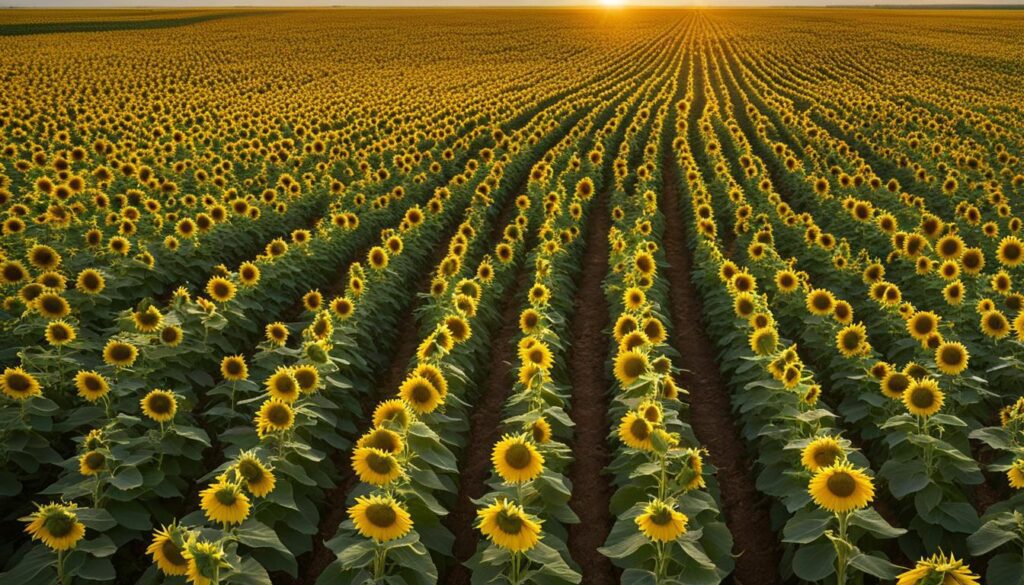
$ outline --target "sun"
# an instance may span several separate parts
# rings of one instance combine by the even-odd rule
[[[615,8],[624,6],[627,0],[599,0],[600,4],[605,7],[611,8]]]

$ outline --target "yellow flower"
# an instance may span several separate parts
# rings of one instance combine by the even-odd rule
[[[361,481],[374,485],[381,486],[387,485],[399,478],[402,474],[402,468],[398,461],[390,452],[371,447],[357,447],[353,453],[352,466]]]
[[[1024,459],[1017,459],[1006,473],[1009,485],[1016,489],[1020,489],[1024,488]]]
[[[287,341],[289,334],[287,327],[283,323],[275,322],[267,325],[265,331],[267,340],[277,346],[283,346]]]
[[[288,403],[274,398],[265,401],[262,405],[255,419],[258,435],[261,439],[268,433],[284,431],[290,429],[294,423],[294,412]]]
[[[803,449],[801,456],[801,462],[804,467],[810,471],[815,472],[819,471],[824,468],[831,466],[844,459],[845,451],[839,442],[834,437],[826,436],[814,440]]]
[[[132,316],[136,328],[139,332],[146,333],[150,333],[155,331],[161,327],[163,320],[163,316],[156,307],[151,305],[142,311],[134,312]]]
[[[271,469],[264,465],[262,461],[257,457],[253,451],[244,451],[239,456],[233,468],[245,483],[246,489],[256,497],[263,497],[272,492],[276,484],[276,480]]]
[[[15,400],[25,400],[33,396],[41,395],[41,387],[36,378],[21,368],[9,368],[5,369],[2,376],[0,376],[0,387],[4,394]]]
[[[184,537],[180,529],[175,524],[165,526],[155,532],[151,543],[145,551],[152,556],[154,562],[160,571],[169,576],[178,576],[185,575],[188,571],[188,560],[183,556],[184,548]]]
[[[845,357],[855,357],[861,355],[870,351],[870,346],[867,342],[866,328],[862,323],[845,327],[837,333],[836,340],[836,346],[839,352]]]
[[[79,470],[82,475],[87,476],[95,476],[105,469],[106,465],[106,457],[102,452],[95,450],[84,452],[79,458]]]
[[[87,400],[93,402],[105,396],[109,391],[109,383],[103,376],[93,371],[79,371],[75,377],[75,383],[78,395]]]
[[[946,342],[939,345],[935,352],[935,362],[939,370],[948,375],[957,375],[967,369],[969,360],[969,354],[966,348],[963,344],[956,342]]]
[[[404,442],[399,434],[385,428],[376,428],[368,431],[359,439],[356,445],[357,448],[367,447],[377,449],[392,454],[396,454],[401,453],[404,449]]]
[[[182,556],[189,562],[186,574],[189,582],[193,585],[211,585],[213,577],[218,574],[225,574],[222,570],[231,566],[224,560],[224,553],[220,544],[202,541],[193,536],[186,544]]]
[[[221,364],[221,372],[224,379],[228,381],[239,381],[248,378],[248,369],[243,355],[236,355],[234,356],[227,356],[222,359]]]
[[[863,471],[854,468],[848,463],[840,463],[818,470],[810,481],[808,491],[815,503],[822,508],[834,513],[846,512],[866,507],[874,498],[874,489],[872,481]]]
[[[110,340],[104,347],[103,356],[104,362],[111,366],[124,367],[130,367],[135,361],[138,355],[138,349],[133,345],[129,343],[114,340]]]
[[[373,495],[368,497],[356,497],[356,503],[348,511],[349,515],[360,534],[366,538],[371,538],[379,543],[388,541],[403,537],[412,529],[412,519],[405,507],[390,496]]]
[[[292,403],[298,399],[300,391],[299,384],[293,375],[291,368],[280,366],[266,381],[267,390],[271,397],[288,403]]]
[[[412,409],[421,414],[426,414],[432,412],[442,403],[442,399],[436,387],[428,380],[422,376],[416,375],[412,375],[403,382],[399,390],[400,397],[408,403]]]
[[[615,359],[614,372],[616,377],[624,387],[628,387],[634,383],[643,375],[647,373],[649,366],[648,360],[646,355],[636,350],[629,350],[631,351],[619,352]]]
[[[918,560],[915,567],[901,574],[898,578],[897,585],[979,585],[980,577],[972,572],[969,565],[964,564],[962,560],[956,559],[953,555],[947,556],[940,552],[940,553],[929,558]]]
[[[140,402],[143,413],[156,422],[166,422],[172,420],[176,414],[177,406],[177,402],[173,393],[164,390],[154,389],[147,394]]]
[[[512,552],[521,552],[530,550],[536,545],[540,538],[541,522],[526,513],[523,508],[506,499],[499,499],[486,508],[479,510],[477,515],[480,531],[498,546]]]
[[[622,417],[618,431],[619,438],[629,447],[640,450],[649,451],[653,448],[651,438],[654,429],[650,422],[634,411],[630,411]]]
[[[823,289],[814,289],[806,295],[806,307],[811,314],[821,316],[829,315],[833,310],[835,299],[830,291]]]
[[[74,328],[69,324],[62,320],[57,320],[48,323],[45,334],[47,342],[56,347],[60,347],[72,342],[76,339],[76,333]]]
[[[492,462],[495,469],[506,483],[522,483],[531,481],[543,472],[544,458],[536,449],[533,444],[521,436],[515,436],[505,435],[494,447],[492,453]]]
[[[680,536],[686,533],[688,520],[686,515],[675,510],[672,505],[659,499],[655,499],[646,505],[643,513],[635,518],[635,522],[643,534],[649,539],[660,542],[670,542],[675,540]]]
[[[214,277],[207,283],[206,290],[207,294],[214,300],[218,302],[225,303],[231,300],[236,295],[236,286],[231,281],[221,277]]]
[[[216,483],[212,484],[200,493],[201,507],[210,521],[217,522],[227,525],[240,524],[249,516],[250,505],[248,497],[244,494],[238,484],[228,482],[223,479],[219,479]]]
[[[44,506],[37,506],[37,511],[20,520],[28,523],[25,530],[33,540],[40,540],[48,547],[56,551],[65,551],[75,548],[78,542],[84,537],[85,527],[78,519],[76,512],[77,508],[76,504],[51,503]]]
[[[915,416],[927,417],[936,413],[942,408],[944,401],[944,395],[940,389],[937,382],[931,379],[923,379],[914,382],[903,392],[902,399],[908,411]]]
[[[380,427],[389,424],[393,424],[402,429],[407,428],[412,418],[407,405],[403,400],[392,399],[380,403],[374,410],[373,421],[374,426]]]

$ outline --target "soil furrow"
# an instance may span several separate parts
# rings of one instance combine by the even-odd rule
[[[681,215],[676,170],[669,152],[663,166],[664,179],[663,208],[665,219],[664,245],[668,264],[666,275],[670,284],[670,302],[673,327],[672,344],[681,356],[679,366],[683,368],[682,384],[690,393],[691,424],[698,439],[709,452],[709,460],[717,469],[725,520],[734,540],[734,551],[737,555],[735,577],[737,583],[743,585],[765,585],[778,583],[779,551],[777,535],[772,531],[767,504],[756,490],[752,464],[747,455],[732,415],[728,389],[721,377],[712,344],[701,323],[701,302],[696,288],[690,279],[692,261],[686,238],[686,226]]]
[[[587,219],[586,246],[579,286],[574,300],[575,308],[571,331],[571,347],[568,362],[572,390],[570,415],[575,424],[573,446],[575,459],[569,471],[572,488],[571,507],[580,519],[580,523],[569,526],[568,546],[572,558],[580,565],[584,583],[596,585],[611,585],[619,582],[618,572],[607,557],[598,552],[610,532],[613,520],[609,508],[613,488],[604,470],[611,460],[607,443],[608,428],[608,388],[605,375],[608,350],[607,330],[609,319],[609,311],[601,285],[608,268],[609,250],[607,240],[610,222],[607,200],[610,195],[605,191],[593,204]]]

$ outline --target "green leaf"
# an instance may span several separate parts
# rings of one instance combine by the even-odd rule
[[[612,559],[626,558],[650,542],[642,533],[638,531],[614,543],[608,544],[598,549],[600,553]]]
[[[812,582],[823,580],[835,572],[836,551],[831,541],[824,540],[812,544],[800,546],[794,556],[792,565],[795,574],[801,579]]]
[[[101,558],[109,556],[115,553],[117,548],[111,539],[105,535],[101,535],[93,540],[83,540],[77,545],[77,549],[84,551],[95,557]]]
[[[1004,553],[995,556],[989,561],[986,576],[986,582],[990,584],[1007,585],[1024,585],[1024,563],[1019,553]]]
[[[849,559],[849,564],[864,573],[887,581],[894,579],[903,572],[902,568],[893,564],[886,559],[876,556],[860,553],[858,553]]]
[[[34,578],[47,568],[55,566],[56,556],[47,548],[41,545],[37,545],[30,549],[28,553],[9,571],[4,573],[0,573],[0,582],[7,583],[32,583]]]
[[[88,580],[97,581],[113,581],[116,577],[116,573],[110,560],[105,558],[88,558],[77,572],[77,576]]]
[[[75,511],[78,518],[87,528],[101,532],[107,531],[117,526],[117,522],[107,510],[94,508],[81,508]]]
[[[253,548],[266,548],[276,550],[284,554],[288,557],[292,557],[292,553],[281,542],[276,533],[269,527],[255,519],[248,519],[234,531],[240,543]]]
[[[140,471],[135,466],[122,466],[114,476],[109,481],[110,485],[122,490],[127,491],[139,487],[143,485],[143,477]]]
[[[986,554],[994,550],[1000,546],[1020,537],[1012,513],[1005,513],[987,522],[973,534],[967,538],[967,544],[972,555],[978,556]]]
[[[902,535],[907,532],[905,529],[893,527],[872,508],[867,508],[856,511],[851,515],[850,520],[851,525],[857,526],[863,528],[875,536],[882,538],[894,538]]]
[[[783,530],[783,542],[803,544],[811,543],[822,536],[834,518],[832,514],[822,510],[816,510],[810,513],[799,513],[788,521]]]

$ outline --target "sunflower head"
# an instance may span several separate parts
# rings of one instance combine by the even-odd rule
[[[526,513],[522,507],[506,499],[499,499],[490,505],[478,511],[477,517],[480,530],[486,536],[496,545],[511,552],[522,552],[532,549],[541,538],[541,521]]]
[[[377,448],[365,446],[357,447],[353,453],[352,466],[361,481],[374,485],[381,486],[388,485],[402,476],[403,472],[401,465],[396,457],[390,452]]]
[[[815,503],[822,508],[834,513],[842,513],[866,507],[874,498],[874,488],[872,480],[861,470],[855,468],[848,463],[843,462],[819,469],[810,481],[808,491]]]
[[[406,535],[412,528],[413,523],[410,515],[403,505],[390,496],[373,495],[366,497],[356,497],[356,503],[348,511],[350,517],[358,532],[365,538],[370,538],[379,543],[396,539]]]
[[[295,414],[289,403],[275,398],[270,398],[263,403],[255,419],[258,434],[261,439],[269,433],[275,433],[285,431],[289,429],[293,426],[295,418]]]
[[[183,555],[187,534],[178,526],[173,523],[169,526],[165,526],[154,532],[152,542],[145,551],[152,556],[154,562],[160,571],[169,576],[184,576],[188,571],[189,562]]]
[[[41,541],[48,547],[56,551],[65,551],[75,548],[78,542],[84,537],[85,527],[78,519],[76,512],[77,504],[52,503],[42,506],[37,506],[37,510],[29,516],[20,520],[28,523],[25,530],[33,539]]]
[[[115,340],[111,340],[104,346],[103,357],[104,361],[109,365],[117,367],[130,367],[135,361],[138,355],[138,349],[133,345],[129,343]]]
[[[20,367],[13,368],[7,367],[0,378],[0,387],[5,395],[15,400],[20,401],[25,400],[33,396],[40,395],[42,391],[40,384],[34,376]]]
[[[176,414],[177,408],[177,399],[173,393],[165,390],[155,389],[147,394],[140,402],[143,413],[152,420],[162,423],[172,420]]]
[[[845,451],[840,443],[834,437],[826,436],[811,441],[803,450],[801,456],[801,463],[809,471],[816,472],[822,469],[833,465],[844,460],[845,456]]]
[[[943,585],[979,585],[981,578],[970,570],[969,565],[951,555],[947,556],[941,552],[926,559],[918,560],[915,567],[899,575],[897,585],[928,585],[932,584]]]
[[[540,475],[543,470],[545,460],[530,440],[525,435],[515,436],[506,435],[495,446],[492,453],[492,462],[498,474],[505,482],[517,484],[528,482]]]
[[[274,489],[276,480],[271,469],[266,466],[253,451],[245,451],[240,454],[233,468],[249,492],[255,497],[264,497]]]
[[[688,520],[686,515],[676,510],[673,504],[656,498],[645,506],[643,513],[636,517],[635,521],[639,529],[648,539],[659,542],[671,542],[686,533]]]
[[[227,525],[240,524],[248,517],[250,506],[249,498],[243,492],[240,484],[227,481],[223,476],[200,493],[201,507],[210,521],[217,522]]]

